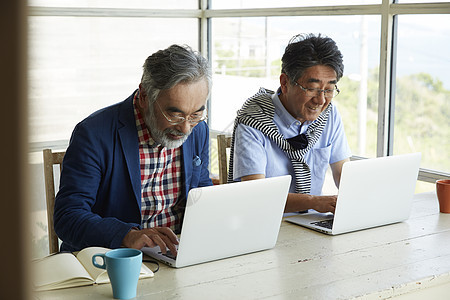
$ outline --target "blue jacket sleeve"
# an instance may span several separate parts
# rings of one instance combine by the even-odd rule
[[[101,246],[111,248],[119,248],[124,237],[133,226],[139,226],[140,220],[140,209],[131,186],[125,160],[117,145],[113,141],[117,139],[114,128],[105,128],[104,125],[81,122],[74,130],[64,159],[60,182],[60,188],[55,201],[54,224],[56,233],[63,242],[61,250],[75,251],[90,246]],[[102,122],[101,118],[92,118],[96,122]],[[92,130],[93,126],[101,130]]]

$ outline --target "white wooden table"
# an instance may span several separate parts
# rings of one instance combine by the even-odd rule
[[[139,280],[137,299],[258,299],[265,298],[288,299],[349,299],[353,298],[382,299],[403,295],[411,295],[439,287],[450,288],[450,214],[440,214],[435,193],[415,194],[412,214],[409,220],[396,224],[335,236],[329,236],[283,221],[276,247],[270,250],[179,269],[174,269],[162,265],[154,278]],[[112,299],[111,285],[107,284],[36,293],[35,299]]]

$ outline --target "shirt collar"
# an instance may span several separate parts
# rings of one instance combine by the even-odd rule
[[[142,145],[148,145],[154,147],[158,146],[151,136],[149,131],[146,125],[143,117],[138,109],[137,104],[137,103],[139,96],[139,90],[137,90],[134,96],[133,101],[133,107],[136,125],[136,126],[138,133],[139,144]]]

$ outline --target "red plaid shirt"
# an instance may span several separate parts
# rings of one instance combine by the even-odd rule
[[[142,219],[141,224],[143,228],[160,227],[169,227],[176,232],[180,231],[183,209],[176,205],[181,192],[181,148],[169,149],[158,144],[152,139],[143,118],[137,108],[136,103],[139,92],[137,92],[134,98],[134,112],[138,134],[139,142],[140,165],[141,175],[141,213]]]

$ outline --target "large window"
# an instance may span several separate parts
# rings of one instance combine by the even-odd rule
[[[327,35],[335,40],[344,56],[345,73],[338,85],[342,93],[333,100],[342,114],[347,135],[354,155],[376,157],[377,131],[378,80],[380,16],[306,16],[291,17],[220,18],[212,21],[212,61],[214,76],[214,86],[212,96],[211,129],[228,132],[233,129],[233,121],[237,111],[247,98],[255,94],[260,87],[275,90],[279,87],[279,78],[281,70],[281,57],[290,38],[298,33],[311,33]]]
[[[450,47],[450,24],[448,15],[400,15],[398,19],[398,28],[395,103],[394,143],[393,152],[396,154],[414,152],[422,152],[422,167],[430,169],[439,170],[450,173],[450,78],[449,74],[450,60],[448,48]]]
[[[279,84],[280,59],[290,38],[299,33],[321,33],[335,39],[344,56],[344,76],[338,84],[342,92],[334,101],[342,115],[347,136],[354,156],[371,157],[421,151],[422,155],[421,183],[419,191],[433,191],[435,178],[449,176],[450,160],[447,155],[450,151],[450,78],[447,74],[450,64],[449,48],[450,44],[449,1],[437,3],[427,0],[365,0],[336,1],[332,0],[287,0],[282,2],[270,0],[169,0],[165,1],[149,0],[29,0],[29,127],[31,147],[30,164],[32,198],[33,248],[35,257],[47,254],[46,218],[42,164],[42,148],[65,147],[75,124],[96,110],[123,100],[137,88],[145,58],[155,51],[173,44],[187,44],[210,58],[213,70],[213,87],[208,121],[211,129],[211,173],[217,173],[215,133],[231,132],[237,109],[261,87],[276,90]]]
[[[147,56],[174,43],[186,43],[197,49],[198,43],[198,23],[197,19],[137,18],[123,18],[34,16],[29,18],[30,56],[29,67],[30,89],[30,141],[34,143],[59,140],[67,140],[76,124],[97,109],[116,103],[125,99],[138,87],[142,73],[142,66]]]

